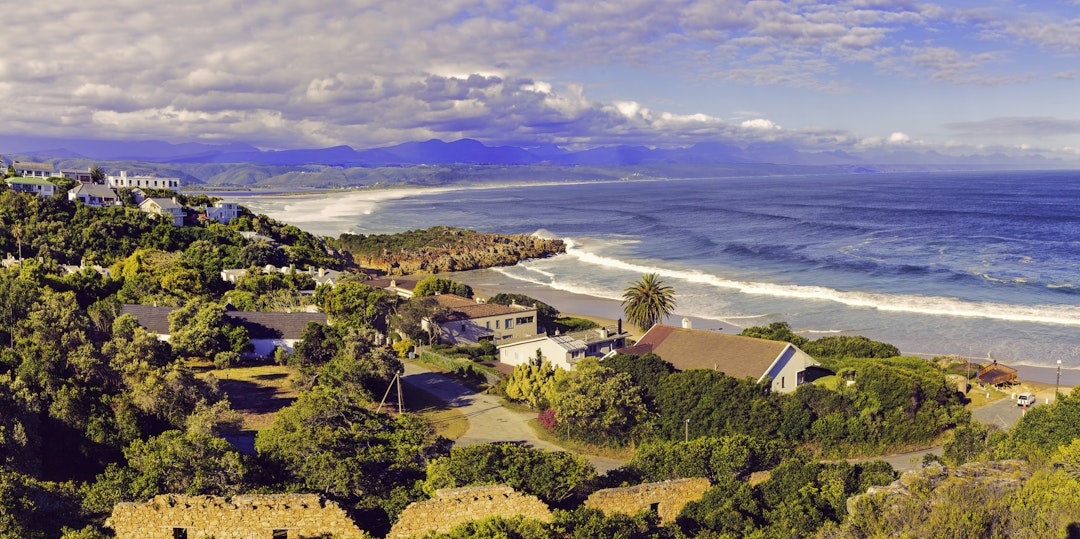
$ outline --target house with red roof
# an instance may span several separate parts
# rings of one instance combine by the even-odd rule
[[[434,298],[441,312],[440,316],[424,320],[424,327],[439,342],[450,344],[475,344],[483,340],[492,340],[497,344],[508,339],[537,335],[537,308],[514,304],[508,305],[492,304],[451,294],[436,294]]]
[[[656,324],[633,346],[619,349],[615,353],[642,355],[648,353],[655,354],[681,371],[696,369],[709,369],[718,371],[735,378],[752,378],[760,383],[767,378],[771,379],[772,391],[791,392],[806,381],[807,369],[820,365],[817,361],[791,343],[692,329],[686,321],[682,327]]]

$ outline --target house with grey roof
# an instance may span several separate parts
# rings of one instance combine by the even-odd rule
[[[68,192],[68,199],[72,201],[77,201],[90,206],[99,207],[118,206],[122,204],[114,190],[104,185],[91,183],[80,183]]]
[[[422,321],[422,327],[431,334],[436,341],[449,344],[475,344],[482,340],[491,340],[497,344],[507,339],[536,335],[538,331],[536,308],[513,304],[508,306],[486,303],[478,299],[474,300],[451,294],[438,294],[434,296],[437,306],[445,313],[436,320],[429,318]]]
[[[54,195],[56,191],[56,184],[53,183],[42,177],[14,177],[5,179],[12,190],[20,192],[35,194],[41,197],[50,197]]]
[[[499,362],[509,365],[518,365],[535,360],[538,349],[542,360],[566,370],[570,370],[584,357],[602,357],[616,349],[624,347],[631,333],[622,331],[621,322],[616,326],[608,326],[550,336],[546,334],[507,340],[498,346]]]
[[[163,217],[171,221],[174,226],[183,226],[186,213],[183,207],[177,202],[176,198],[150,197],[142,200],[139,204],[139,209],[145,213]]]
[[[797,386],[806,382],[807,369],[820,365],[817,361],[791,343],[692,329],[688,321],[684,321],[683,328],[659,324],[655,325],[632,347],[617,349],[615,353],[642,355],[648,353],[654,353],[681,371],[696,369],[709,369],[718,371],[735,378],[752,378],[759,383],[770,378],[772,391],[793,392]]]
[[[57,176],[55,169],[52,163],[19,161],[13,161],[12,165],[15,172],[15,176],[27,178],[47,178]]]
[[[225,316],[225,322],[244,327],[248,332],[254,355],[263,357],[272,355],[276,348],[280,347],[291,353],[299,340],[305,327],[311,322],[327,324],[327,316],[323,313],[296,312],[298,313],[228,311]],[[170,333],[168,316],[176,308],[126,304],[122,306],[121,313],[133,315],[146,330],[157,334],[160,340],[169,341]]]

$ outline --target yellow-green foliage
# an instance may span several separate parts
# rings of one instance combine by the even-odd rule
[[[406,339],[394,342],[392,346],[399,358],[403,359],[407,357],[409,352],[414,349],[415,344],[412,340]]]
[[[518,365],[507,379],[504,392],[508,399],[525,403],[534,408],[545,408],[549,406],[552,394],[555,388],[556,372],[563,370],[545,361],[538,364],[532,362]]]

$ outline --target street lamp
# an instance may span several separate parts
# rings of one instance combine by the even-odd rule
[[[688,443],[688,430],[690,419],[688,418],[686,419],[685,420],[685,442]]]
[[[1060,380],[1061,364],[1061,360],[1059,359],[1056,361],[1057,365],[1057,372],[1055,392],[1055,401],[1057,400],[1057,396],[1060,391]]]

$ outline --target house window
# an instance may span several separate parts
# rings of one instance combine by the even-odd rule
[[[495,329],[499,329],[500,328],[499,324],[500,324],[499,320],[495,320]]]
[[[288,530],[282,529],[275,529],[272,533],[272,539],[288,539]]]
[[[173,539],[188,539],[188,534],[186,528],[173,528]]]
[[[490,324],[492,323],[489,321],[485,321],[485,329],[489,329],[491,328]]]
[[[785,378],[783,377],[781,377],[781,388],[783,389],[785,386]]]
[[[505,325],[506,329],[510,329],[514,327],[514,320],[511,318],[509,318],[505,320]]]

